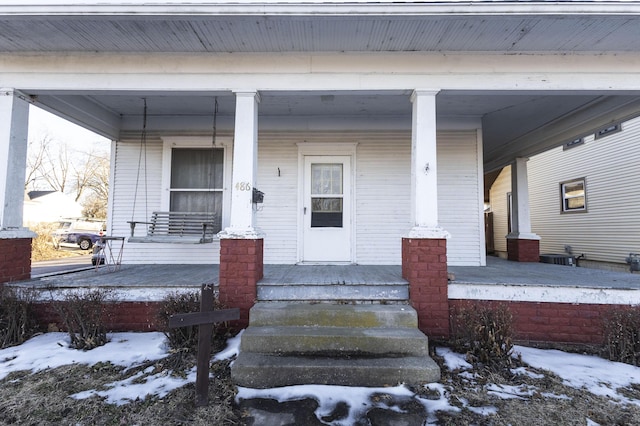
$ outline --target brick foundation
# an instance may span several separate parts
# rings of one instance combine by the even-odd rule
[[[603,343],[603,316],[613,309],[621,309],[620,305],[579,304],[561,303],[526,302],[506,302],[463,300],[451,300],[450,305],[453,313],[457,309],[464,307],[506,305],[512,313],[514,338],[522,342],[533,342],[599,345]]]
[[[519,342],[528,343],[551,343],[577,345],[601,345],[603,341],[603,318],[610,311],[625,308],[621,305],[556,303],[544,302],[512,302],[452,299],[447,301],[446,317],[439,311],[423,311],[412,301],[418,311],[422,330],[431,337],[446,338],[441,326],[443,322],[448,325],[445,333],[449,334],[449,314],[454,314],[459,308],[489,307],[501,304],[507,305],[513,316],[514,339]],[[146,332],[160,330],[156,319],[162,302],[130,302],[122,301],[114,304],[112,309],[108,309],[109,313],[105,322],[106,329],[111,332],[126,331]],[[52,331],[57,329],[64,331],[62,322],[49,302],[37,302],[33,307],[34,319],[44,332],[50,325]],[[438,314],[435,318],[432,314]]]
[[[109,306],[106,311],[105,326],[108,332],[113,332],[130,331],[141,332],[156,331],[160,329],[157,320],[158,314],[161,308],[162,302],[131,302],[121,301]],[[33,312],[37,323],[42,330],[54,330],[58,329],[64,332],[64,324],[50,302],[40,302],[33,305]]]
[[[417,312],[419,328],[430,337],[447,339],[449,335],[449,309],[446,247],[446,239],[430,239],[402,238],[402,273],[404,278],[409,281],[409,296],[411,304]]]
[[[255,303],[257,296],[257,283],[263,276],[263,239],[225,239],[220,239],[220,262],[219,295],[220,301],[229,308],[240,308],[240,320],[233,323],[234,327],[243,328],[247,327],[249,322],[249,310]]]
[[[508,260],[522,262],[539,262],[539,240],[507,238],[507,242]]]
[[[0,239],[0,284],[10,282],[26,280],[30,279],[31,273],[31,246],[32,242],[31,238],[15,238],[11,239]]]

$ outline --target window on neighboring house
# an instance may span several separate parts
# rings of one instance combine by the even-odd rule
[[[587,212],[586,197],[586,186],[585,179],[582,178],[561,183],[560,187],[562,206],[562,213],[575,212]]]
[[[169,191],[169,210],[177,212],[197,212],[216,213],[217,227],[214,232],[220,231],[221,225],[223,199],[224,163],[224,148],[171,148],[171,171]]]

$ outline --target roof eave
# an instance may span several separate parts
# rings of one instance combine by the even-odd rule
[[[192,3],[177,1],[160,3],[143,2],[139,4],[118,0],[104,0],[98,4],[90,4],[81,0],[59,0],[46,3],[34,1],[29,4],[25,1],[13,4],[0,4],[0,16],[157,16],[161,17],[172,16],[270,16],[410,16],[499,16],[503,15],[520,16],[569,15],[640,15],[640,1],[594,1],[526,2],[520,1],[500,2],[479,0],[461,1],[397,1],[389,2],[353,1],[345,3],[334,0],[322,2],[282,0],[276,3],[261,1],[222,1],[202,3]]]

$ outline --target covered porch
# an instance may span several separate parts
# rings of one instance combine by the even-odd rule
[[[579,278],[580,287],[534,281],[576,274],[571,268],[542,275],[532,271],[504,272],[484,264],[482,173],[512,164],[512,228],[508,238],[510,259],[538,262],[538,236],[531,231],[527,187],[527,157],[639,113],[640,103],[637,74],[638,48],[628,17],[640,15],[637,3],[621,9],[595,3],[588,15],[555,3],[535,10],[523,3],[492,4],[481,12],[475,4],[439,5],[435,3],[286,3],[265,7],[252,2],[194,5],[187,14],[183,4],[127,7],[115,0],[109,5],[65,6],[65,15],[54,5],[0,7],[0,21],[14,36],[0,38],[2,90],[0,101],[0,208],[0,253],[0,283],[29,279],[31,232],[23,227],[21,207],[26,162],[28,104],[39,106],[113,140],[108,229],[109,236],[128,235],[128,221],[148,221],[152,211],[184,211],[180,200],[200,191],[215,202],[218,238],[207,244],[138,243],[126,241],[122,268],[114,273],[87,271],[73,277],[39,279],[40,288],[114,287],[123,303],[154,304],[170,291],[217,283],[222,303],[240,308],[243,327],[256,301],[282,298],[273,294],[277,286],[317,287],[316,295],[298,295],[294,301],[316,300],[325,293],[334,301],[372,301],[410,303],[417,312],[419,329],[436,338],[448,338],[452,300],[505,300],[516,303],[582,303],[587,292],[592,296],[626,293],[619,303],[631,303],[637,291],[592,287],[619,280]],[[212,160],[200,168],[217,179],[172,179],[205,151]],[[376,286],[366,267],[358,264],[402,264]],[[313,175],[331,168],[340,169],[333,186]],[[315,231],[342,228],[335,240],[323,241]],[[340,262],[353,266],[292,266],[301,262]],[[359,288],[378,291],[389,284],[399,287],[349,299]],[[525,325],[540,330],[535,311]],[[591,27],[608,28],[605,38]],[[331,220],[315,222],[314,212]],[[54,30],[35,32],[32,25]],[[341,253],[336,259],[317,256]],[[293,265],[278,270],[274,263]],[[457,275],[449,284],[447,271]],[[253,196],[258,187],[264,196]]]
[[[586,268],[539,263],[522,263],[489,256],[487,260],[487,266],[480,267],[468,266],[449,266],[447,270],[455,276],[449,285],[538,286],[565,288],[571,287],[578,288],[631,290],[640,291],[640,274],[616,272]],[[62,274],[55,274],[7,284],[14,287],[32,287],[37,289],[110,288],[126,291],[140,289],[157,290],[160,295],[162,289],[199,289],[202,284],[219,284],[219,265],[154,265],[123,265],[113,273],[102,267]],[[400,265],[264,265],[264,277],[258,285],[308,284],[313,285],[409,285],[403,278]],[[146,300],[159,300],[155,297]]]

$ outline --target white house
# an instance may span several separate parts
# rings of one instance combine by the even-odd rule
[[[285,0],[279,2],[214,0],[187,4],[181,1],[59,0],[1,2],[0,16],[0,254],[10,249],[25,262],[19,267],[0,255],[0,282],[28,278],[31,231],[22,227],[22,193],[27,141],[27,111],[29,102],[112,139],[108,234],[126,237],[123,263],[207,263],[219,265],[219,291],[222,302],[239,307],[246,323],[266,264],[400,265],[422,331],[445,338],[449,332],[447,265],[482,266],[486,264],[483,217],[483,173],[512,165],[512,228],[506,242],[510,260],[537,261],[540,238],[531,227],[526,158],[565,143],[569,139],[636,116],[640,110],[640,33],[640,3],[618,1],[550,2],[313,1]],[[128,222],[149,222],[153,213],[180,210],[214,216],[201,243],[176,243],[175,235],[146,237],[145,224],[138,223],[132,240]],[[254,204],[254,187],[264,194],[263,202]]]
[[[82,206],[69,196],[59,191],[29,191],[25,196],[23,210],[23,223],[27,226],[31,226],[43,222],[56,222],[63,218],[74,218],[82,216]]]
[[[528,162],[528,180],[532,231],[541,237],[540,252],[544,255],[561,255],[576,258],[579,265],[618,270],[631,270],[626,261],[630,254],[640,252],[640,223],[637,212],[640,207],[640,197],[635,190],[639,172],[636,163],[637,140],[640,134],[640,117],[607,125],[585,136],[577,134],[562,145],[531,157]],[[505,167],[491,187],[491,206],[493,213],[495,247],[499,254],[506,256],[506,245],[504,237],[508,232],[508,198],[511,191],[510,167]],[[555,257],[542,260],[557,261]]]

